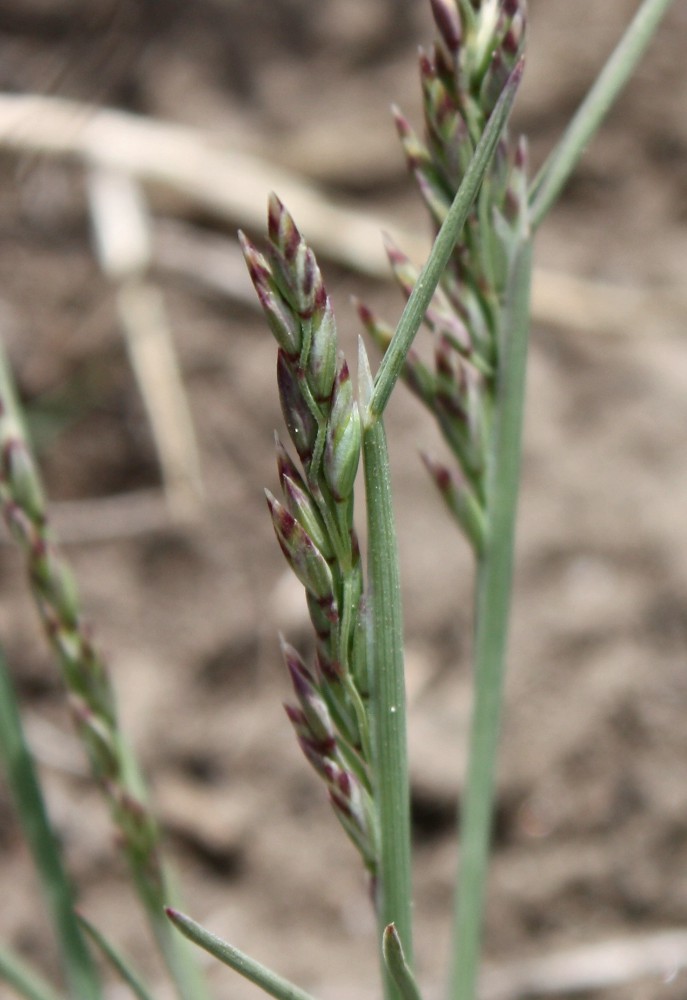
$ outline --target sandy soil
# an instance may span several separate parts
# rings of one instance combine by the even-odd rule
[[[280,705],[289,693],[278,655],[276,629],[307,647],[308,632],[298,588],[289,582],[262,500],[262,487],[276,484],[271,432],[278,425],[273,342],[252,310],[159,270],[199,441],[207,497],[199,521],[175,525],[164,513],[155,445],[117,325],[113,292],[93,259],[81,168],[5,154],[0,159],[0,305],[3,330],[40,447],[41,461],[95,632],[109,656],[125,725],[140,753],[182,882],[189,913],[325,1000],[377,995],[373,923],[357,858],[338,830],[317,781],[300,757]],[[629,935],[640,946],[655,931],[687,925],[687,541],[685,536],[687,379],[686,341],[645,318],[616,335],[579,331],[579,316],[533,330],[510,668],[485,956],[494,965]],[[195,3],[5,0],[0,8],[1,87],[109,104],[214,130],[232,143],[309,177],[340,202],[425,227],[388,119],[392,99],[418,121],[415,47],[431,33],[422,1],[199,0]],[[408,638],[419,970],[429,996],[438,995],[447,952],[455,859],[455,799],[460,790],[469,696],[471,562],[428,489],[417,448],[439,448],[432,425],[403,389],[398,391],[390,417]],[[676,3],[638,73],[539,238],[538,264],[629,290],[647,287],[664,311],[687,274],[685,6]],[[89,783],[14,550],[4,544],[0,554],[0,634],[26,705],[27,721],[83,907],[154,979],[159,973],[116,854],[105,810]],[[532,0],[530,62],[516,117],[539,164],[636,4]],[[51,969],[55,960],[30,869],[5,791],[0,787],[1,936]],[[349,298],[354,290],[394,317],[400,305],[392,289],[322,261],[348,351],[358,333]],[[136,491],[144,498],[123,521],[136,517],[152,492],[153,527],[108,541],[90,538],[101,499]],[[687,995],[687,972],[667,973],[584,995],[602,1000],[679,1000]],[[255,997],[254,989],[214,964],[208,969],[218,997]],[[215,236],[218,223],[167,198],[154,205]],[[672,312],[673,330],[687,320]]]

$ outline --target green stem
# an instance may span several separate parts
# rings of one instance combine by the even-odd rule
[[[161,892],[151,887],[150,881],[140,867],[131,864],[132,878],[147,916],[150,928],[174,985],[179,1000],[206,1000],[209,996],[204,976],[192,948],[185,941],[174,934],[165,915],[165,906],[179,898],[179,894],[168,866],[161,873],[162,883]]]
[[[191,941],[259,987],[266,993],[279,1000],[314,1000],[310,995],[209,931],[187,916],[169,908],[165,911],[173,924]]]
[[[492,815],[510,601],[524,401],[532,259],[531,241],[527,240],[518,249],[512,269],[502,326],[505,341],[501,343],[493,429],[487,472],[487,535],[484,550],[478,561],[475,646],[475,702],[473,711],[467,780],[460,825],[460,867],[457,890],[451,997],[455,1000],[474,1000],[480,951]]]
[[[94,943],[100,950],[120,976],[124,982],[138,1000],[153,1000],[153,996],[133,969],[128,961],[95,926],[88,921],[83,915],[79,915],[79,922]]]
[[[584,152],[587,145],[633,72],[652,38],[661,19],[674,0],[644,0],[614,51],[568,126],[561,140],[541,168],[530,189],[531,226],[536,229],[557,199]]]
[[[53,927],[57,936],[67,981],[74,996],[81,998],[99,998],[102,994],[96,969],[87,948],[74,911],[72,886],[62,864],[58,843],[48,817],[39,781],[25,737],[16,698],[3,656],[0,652],[0,753],[13,799],[51,914]]]
[[[422,270],[407,302],[394,335],[385,353],[376,376],[374,388],[369,405],[369,421],[376,419],[383,413],[413,340],[420,326],[465,223],[484,176],[505,126],[524,68],[522,57],[512,72],[490,117],[447,215],[437,235],[429,257]]]
[[[393,513],[386,437],[382,421],[376,420],[363,428],[363,451],[368,531],[368,662],[371,667],[371,695],[370,704],[373,763],[373,790],[378,820],[378,867],[376,897],[380,953],[386,926],[394,923],[407,961],[412,967],[412,894],[409,783],[407,757],[402,613],[398,555]],[[372,387],[369,366],[361,343],[360,377],[363,413]],[[398,996],[397,988],[384,962],[382,952],[381,957],[386,999],[393,1000]]]

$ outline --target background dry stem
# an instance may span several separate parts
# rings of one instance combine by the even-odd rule
[[[385,232],[419,263],[426,258],[428,243],[425,237],[404,230],[389,219],[338,205],[316,188],[270,161],[221,146],[213,135],[119,112],[37,95],[0,95],[0,146],[17,154],[28,153],[63,158],[166,188],[188,202],[191,209],[198,206],[232,225],[261,229],[265,190],[276,189],[292,210],[316,251],[359,272],[388,281],[390,275],[387,257],[379,235]],[[687,297],[680,285],[669,282],[659,289],[628,287],[540,268],[536,273],[533,290],[533,315],[536,320],[592,332],[629,333],[637,328],[652,333],[678,333],[675,315],[687,310]],[[163,268],[180,272],[220,292],[242,299],[247,288],[243,272],[232,281],[217,266],[215,255],[222,251],[226,270],[232,274],[232,260],[237,260],[234,244],[197,238],[192,232],[165,223],[156,256]],[[207,272],[203,266],[205,260],[212,262]]]

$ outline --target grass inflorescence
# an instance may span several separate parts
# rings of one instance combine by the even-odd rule
[[[297,701],[286,710],[305,756],[324,781],[334,811],[361,854],[372,877],[376,871],[376,835],[371,798],[367,667],[362,618],[364,611],[363,577],[359,545],[353,525],[353,488],[361,451],[361,429],[347,362],[339,349],[333,311],[315,258],[279,199],[272,195],[269,206],[268,245],[264,255],[242,234],[241,240],[248,268],[266,317],[279,346],[277,361],[277,383],[285,424],[300,462],[300,469],[280,440],[276,438],[277,466],[282,500],[265,491],[277,540],[291,568],[304,587],[314,636],[315,658],[309,667],[295,649],[283,641],[282,652]]]

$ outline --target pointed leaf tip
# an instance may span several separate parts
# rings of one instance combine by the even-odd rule
[[[382,937],[382,949],[385,964],[390,975],[398,987],[402,1000],[421,1000],[421,996],[413,974],[408,964],[400,936],[394,923],[390,923],[385,927]]]
[[[187,938],[277,1000],[312,1000],[311,996],[301,989],[204,928],[189,917],[167,907],[164,912]]]

